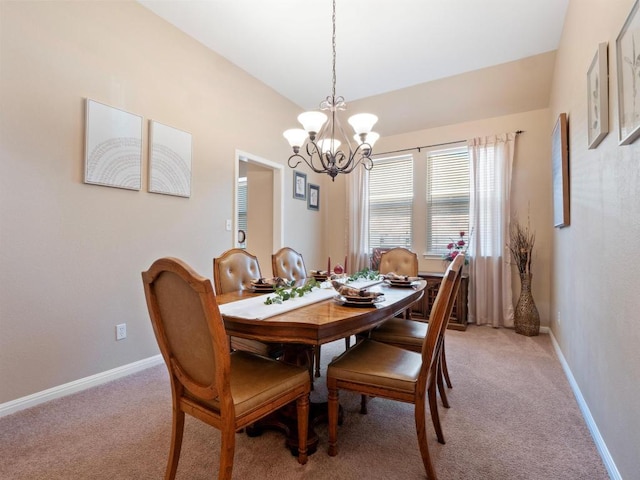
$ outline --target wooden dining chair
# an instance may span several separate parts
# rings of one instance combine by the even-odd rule
[[[298,283],[305,281],[308,275],[302,254],[289,247],[283,247],[272,255],[272,268],[273,276],[282,278],[287,281],[295,281]],[[315,367],[315,376],[320,378],[320,361],[321,347],[317,345],[313,347],[313,357],[311,361],[311,372],[313,372]]]
[[[297,282],[304,281],[308,276],[303,257],[300,253],[289,247],[283,247],[272,255],[272,269],[274,277],[280,277],[288,281],[293,280]],[[315,377],[321,377],[320,367],[321,353],[321,347],[318,345],[313,346],[312,373],[315,369]],[[348,350],[350,346],[350,339],[348,336],[345,340],[345,346]]]
[[[272,271],[274,277],[280,277],[288,281],[293,280],[297,282],[304,281],[308,276],[303,257],[300,253],[289,247],[283,247],[276,252],[271,256],[272,260]]]
[[[397,247],[384,251],[381,255],[378,269],[380,274],[384,274],[392,272],[402,275],[409,276],[418,276],[418,261],[417,254],[405,248]]]
[[[234,248],[226,251],[221,255],[213,259],[213,271],[214,285],[216,294],[221,294],[248,289],[254,279],[262,277],[261,271],[257,257],[240,248]],[[283,344],[268,343],[232,336],[230,340],[232,349],[248,351],[273,358],[279,358],[283,353]]]
[[[416,352],[421,352],[424,339],[431,327],[429,323],[408,319],[392,318],[369,332],[370,339]],[[447,306],[444,323],[439,340],[439,354],[436,383],[444,408],[450,408],[444,384],[445,379],[449,388],[451,387],[446,361],[445,346],[445,334],[462,279],[462,268],[459,268],[455,277],[452,293]],[[436,404],[430,407],[436,412],[433,416],[434,426],[440,422]],[[441,429],[436,427],[439,439],[444,444],[444,437]],[[445,273],[446,277],[454,266],[452,261]],[[464,258],[457,262],[464,264]]]
[[[454,261],[442,281],[429,318],[430,329],[423,340],[422,351],[419,353],[368,339],[363,340],[332,361],[328,366],[327,377],[329,416],[329,455],[334,456],[338,454],[337,435],[339,404],[339,390],[347,390],[370,396],[379,397],[414,404],[414,417],[420,451],[428,480],[436,480],[437,476],[430,457],[426,433],[426,422],[425,399],[427,395],[434,396],[439,352],[439,341],[441,330],[444,326],[449,302],[458,272],[462,267],[462,263]]]
[[[307,440],[310,382],[306,369],[242,351],[230,352],[225,330],[210,280],[199,275],[186,264],[176,258],[162,258],[155,261],[147,271],[142,273],[146,302],[157,342],[169,372],[173,403],[173,414],[171,444],[165,479],[175,479],[181,449],[186,413],[220,430],[221,444],[219,479],[231,479],[235,447],[235,435],[237,431],[291,402],[296,401],[298,428],[298,463],[305,464],[307,460]]]
[[[385,251],[381,253],[378,271],[382,275],[387,274],[392,272],[402,276],[414,277],[418,277],[418,258],[416,253],[402,247],[396,247]],[[411,309],[409,308],[402,313],[403,318],[411,318]]]

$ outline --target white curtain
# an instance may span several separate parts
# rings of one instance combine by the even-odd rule
[[[512,327],[514,322],[514,312],[512,300],[510,256],[507,245],[510,221],[510,190],[516,133],[503,134],[468,140],[471,172],[470,225],[471,226],[470,251],[473,260],[470,265],[470,280],[472,284],[469,294],[469,321],[479,325],[488,324],[494,327]]]
[[[346,176],[347,180],[347,217],[348,221],[347,238],[347,269],[349,273],[353,273],[369,267],[369,244],[368,240],[369,204],[368,198],[369,184],[369,173],[364,167],[358,167],[351,173]]]

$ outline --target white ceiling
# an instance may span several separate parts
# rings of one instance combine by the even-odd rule
[[[558,45],[569,0],[336,0],[337,93],[348,102],[554,50]],[[137,0],[143,5],[266,84],[304,109],[316,108],[321,100],[331,93],[331,0]]]

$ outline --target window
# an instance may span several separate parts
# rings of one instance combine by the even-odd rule
[[[405,247],[410,249],[412,245],[413,173],[413,160],[411,156],[398,157],[374,160],[374,167],[369,173],[369,245],[371,249],[376,248]]]
[[[374,160],[374,167],[369,173],[369,245],[372,253],[374,248],[390,248],[399,246],[418,251],[426,251],[427,255],[440,256],[447,251],[446,246],[453,240],[457,240],[461,231],[469,232],[470,182],[470,166],[467,146],[458,144],[451,148],[431,150],[422,154],[407,155]],[[419,216],[414,223],[414,215]],[[414,187],[417,195],[414,200]]]
[[[427,157],[426,188],[426,219],[427,229],[426,244],[427,254],[440,255],[447,251],[446,247],[453,239],[457,239],[461,231],[468,232],[469,223],[470,178],[468,149],[464,147],[428,152]]]

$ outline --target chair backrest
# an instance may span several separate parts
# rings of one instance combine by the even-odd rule
[[[378,269],[381,274],[393,272],[400,275],[413,276],[418,276],[418,261],[417,254],[405,248],[399,247],[398,247],[382,252]]]
[[[210,280],[197,274],[194,270],[179,259],[171,258],[162,258],[155,261],[147,271],[142,273],[146,301],[154,333],[159,347],[170,374],[174,397],[182,390],[178,388],[179,383],[193,395],[203,399],[210,400],[219,397],[222,409],[229,408],[229,404],[226,400],[231,398],[229,382],[230,360],[228,341]],[[230,409],[234,407],[231,399]]]
[[[280,277],[289,281],[293,280],[297,281],[307,279],[307,272],[302,255],[289,247],[282,248],[272,255],[272,268],[274,277]]]
[[[441,347],[444,332],[455,301],[453,294],[456,283],[461,276],[461,272],[464,262],[464,255],[458,255],[449,265],[443,276],[436,298],[432,306],[429,318],[429,327],[422,346],[422,364],[419,382],[419,388],[426,388],[435,378],[438,354]]]
[[[237,247],[224,252],[221,256],[213,259],[213,271],[215,291],[217,294],[221,294],[250,288],[251,280],[262,277],[257,257]]]
[[[465,259],[464,258],[464,254],[460,254],[457,256],[462,256],[462,260],[457,260],[457,264],[455,266],[452,262],[449,266],[453,272],[457,272],[455,278],[454,283],[445,314],[443,324],[440,330],[440,340],[438,348],[441,348],[442,339],[449,323],[455,302],[456,302],[462,278],[462,272]],[[461,266],[458,268],[458,264]]]

